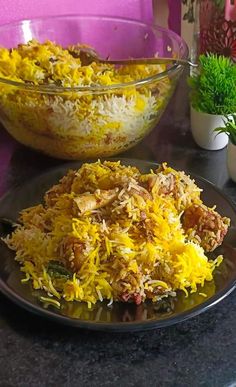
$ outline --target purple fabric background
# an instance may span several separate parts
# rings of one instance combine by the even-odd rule
[[[83,14],[105,15],[127,17],[137,19],[151,23],[153,20],[153,13],[152,0],[0,0],[0,7],[1,11],[0,16],[0,24],[8,23],[15,20],[26,19],[43,16],[70,14]],[[169,7],[169,15],[168,22],[170,29],[171,29],[179,34],[181,33],[181,0],[166,0]],[[158,0],[154,0],[157,1],[157,10],[158,8]]]
[[[169,12],[168,24],[170,29],[181,35],[181,0],[168,0]]]
[[[0,16],[0,24],[8,23],[14,20],[24,19],[43,16],[70,14],[84,14],[104,15],[126,17],[137,19],[149,22],[152,22],[153,18],[152,7],[152,0],[0,0],[0,7],[1,11]]]

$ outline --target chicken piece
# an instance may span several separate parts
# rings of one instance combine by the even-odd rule
[[[73,271],[74,272],[78,272],[81,268],[87,257],[84,251],[85,247],[84,243],[83,243],[79,240],[77,238],[73,237],[69,236],[71,237],[65,237],[62,242],[59,248],[59,255],[64,261],[65,259],[65,265],[68,269]]]
[[[154,198],[160,195],[169,197],[174,199],[173,203],[179,213],[180,213],[194,203],[201,203],[200,195],[201,189],[196,185],[194,180],[183,172],[178,172],[164,166],[154,174],[146,175],[142,181],[147,189],[152,195]]]
[[[221,217],[221,215],[215,211],[202,204],[200,205],[194,204],[187,208],[182,217],[182,221],[183,227],[185,231],[188,235],[189,239],[194,241],[198,241],[205,251],[208,252],[212,251],[216,248],[221,245],[226,234],[230,223],[229,219],[225,217]]]
[[[78,58],[80,59],[81,65],[82,66],[87,66],[91,65],[92,62],[94,62],[94,58],[98,58],[99,56],[98,52],[94,49],[88,45],[76,44],[78,45],[72,45],[68,47],[68,50],[72,57],[77,59]],[[108,66],[104,67],[107,68]]]
[[[79,195],[79,196],[73,199],[74,207],[74,211],[78,213],[83,214],[88,211],[90,211],[101,208],[110,203],[117,197],[119,189],[115,188],[116,189],[106,190],[97,190],[92,194],[88,193]]]
[[[47,191],[44,197],[45,202],[48,208],[49,207],[53,207],[57,200],[57,197],[61,195],[61,194],[70,193],[73,182],[76,176],[77,172],[73,170],[70,170],[67,174],[67,175],[62,178],[59,183],[59,184],[54,185],[52,188]]]
[[[162,194],[167,195],[171,193],[175,193],[177,187],[176,184],[176,179],[174,175],[172,174],[164,175],[160,173],[159,175],[150,175],[150,176],[147,182],[149,192],[156,189],[158,193],[158,194]]]
[[[137,305],[140,305],[142,302],[142,296],[138,293],[128,294],[130,293],[123,293],[120,297],[120,298],[123,302],[127,302],[132,301]]]
[[[19,221],[21,223],[28,227],[32,226],[36,227],[42,231],[46,230],[45,229],[45,221],[44,217],[45,215],[45,211],[44,206],[40,204],[35,206],[22,210],[20,214]]]
[[[139,185],[131,185],[133,186],[129,189],[128,187],[128,192],[132,195],[138,195],[142,197],[145,201],[147,200],[151,200],[152,198],[151,194],[143,187]]]

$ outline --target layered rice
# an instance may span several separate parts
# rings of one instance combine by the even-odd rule
[[[208,260],[204,247],[207,225],[203,226],[203,220],[199,218],[195,226],[191,224],[191,229],[185,228],[188,215],[187,209],[192,208],[191,218],[194,218],[193,212],[195,207],[208,212],[212,218],[217,218],[216,225],[222,237],[217,244],[221,244],[229,224],[229,219],[221,217],[215,210],[205,206],[201,199],[201,191],[192,179],[183,172],[178,172],[164,164],[157,170],[143,175],[136,167],[122,165],[120,162],[99,162],[83,164],[79,170],[71,170],[54,186],[45,194],[43,203],[21,211],[18,228],[4,240],[10,248],[15,251],[17,260],[25,277],[22,282],[31,282],[34,289],[40,289],[46,292],[45,298],[57,303],[62,300],[84,302],[89,306],[103,300],[110,304],[114,301],[133,302],[138,304],[148,299],[155,302],[165,297],[175,296],[178,291],[186,293],[200,292],[205,282],[213,280],[213,270],[222,262],[223,256],[218,256],[214,261]],[[202,241],[200,230],[204,229],[205,233]],[[213,238],[211,228],[208,237]]]
[[[75,56],[70,47],[64,48],[50,41],[43,43],[34,40],[12,49],[0,48],[0,77],[13,81],[19,82],[24,86],[34,87],[30,89],[11,86],[0,82],[0,119],[10,133],[20,142],[54,156],[67,159],[78,159],[90,157],[108,156],[127,149],[142,139],[146,133],[156,125],[167,103],[174,85],[167,76],[146,86],[128,86],[121,89],[118,85],[140,80],[165,71],[166,65],[135,65],[117,67],[113,65],[106,65],[93,62],[87,66],[82,63],[79,56]],[[81,87],[114,86],[118,87],[111,90],[89,91],[77,91],[70,88]],[[37,86],[47,88],[46,92],[37,90]]]

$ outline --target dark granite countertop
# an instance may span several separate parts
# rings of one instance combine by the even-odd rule
[[[66,327],[45,320],[21,309],[0,294],[0,387],[19,386],[163,386],[198,386],[231,387],[236,386],[236,296],[234,292],[223,301],[208,311],[190,320],[164,329],[130,334],[122,333],[118,334],[95,332]],[[140,144],[122,156],[153,160],[160,162],[166,161],[174,167],[195,173],[208,179],[219,187],[236,202],[236,185],[228,178],[225,161],[226,150],[209,152],[202,150],[196,146],[192,139],[189,126],[187,95],[184,79],[182,80],[169,106],[157,128]],[[17,144],[1,128],[0,133],[0,188],[2,194],[8,189],[51,167],[62,163],[27,149]]]

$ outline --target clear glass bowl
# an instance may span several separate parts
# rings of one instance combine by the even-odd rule
[[[9,133],[17,140],[25,145],[38,150],[54,157],[66,159],[82,159],[115,155],[131,147],[140,141],[158,122],[175,88],[178,79],[183,69],[182,65],[168,65],[164,71],[145,78],[125,83],[106,86],[99,85],[76,87],[64,87],[52,85],[33,85],[0,78],[0,120]],[[67,15],[30,20],[13,23],[0,27],[0,46],[12,48],[21,43],[26,43],[34,38],[43,43],[47,40],[53,41],[65,47],[72,44],[82,43],[90,45],[96,49],[102,58],[109,57],[113,59],[160,56],[171,57],[187,58],[189,52],[183,39],[171,31],[157,26],[151,26],[135,20],[107,17]],[[141,105],[137,102],[141,97]]]

